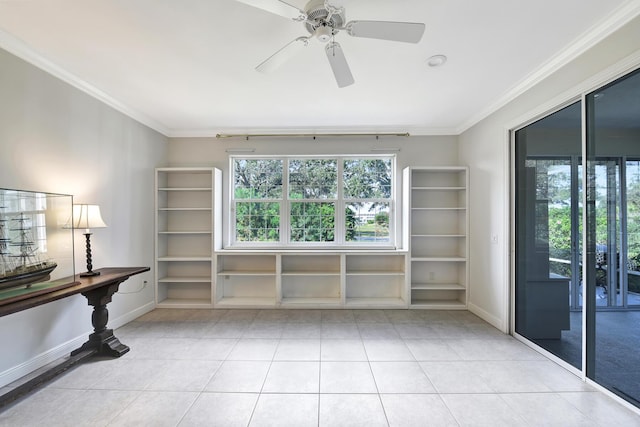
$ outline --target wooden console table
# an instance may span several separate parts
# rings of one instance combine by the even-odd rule
[[[119,285],[130,277],[150,270],[150,267],[119,267],[117,268],[102,268],[94,271],[99,271],[100,275],[89,277],[81,277],[77,275],[62,279],[68,286],[54,288],[51,292],[39,293],[33,296],[26,296],[15,301],[0,305],[0,317],[21,311],[74,295],[81,294],[87,298],[88,304],[94,307],[91,319],[94,330],[87,341],[79,348],[73,351],[67,360],[6,393],[0,397],[0,408],[18,398],[58,375],[86,358],[96,356],[119,357],[129,351],[129,347],[121,343],[114,335],[112,329],[107,329],[108,317],[107,305],[112,299],[113,294],[118,291]]]

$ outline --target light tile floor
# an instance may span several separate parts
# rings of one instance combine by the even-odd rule
[[[116,335],[132,349],[120,359],[95,361],[78,366],[30,396],[6,408],[0,415],[0,426],[296,426],[575,426],[640,426],[640,416],[583,383],[577,377],[511,337],[506,336],[467,311],[349,310],[156,310],[117,330]]]

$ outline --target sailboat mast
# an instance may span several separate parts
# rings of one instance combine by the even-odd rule
[[[24,213],[21,212],[19,217],[13,220],[18,221],[18,227],[12,230],[19,232],[19,236],[16,242],[11,243],[11,245],[19,247],[19,255],[15,255],[13,256],[19,258],[18,262],[19,266],[25,268],[30,264],[39,262],[34,254],[35,250],[33,247],[34,243],[31,236],[26,233],[31,232],[31,227],[27,225],[29,219],[25,217]]]
[[[5,274],[7,270],[11,269],[10,263],[8,258],[9,254],[7,245],[10,240],[7,238],[6,231],[5,227],[6,219],[0,216],[0,263],[1,261],[0,270],[0,274]]]
[[[4,275],[8,271],[12,269],[13,267],[12,263],[9,257],[10,254],[8,246],[10,240],[7,234],[6,225],[7,220],[5,216],[5,212],[6,206],[4,206],[4,198],[3,196],[1,201],[0,199],[0,263],[0,274]]]

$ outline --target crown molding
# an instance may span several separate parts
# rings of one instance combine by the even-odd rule
[[[84,80],[51,61],[14,36],[0,29],[0,47],[8,52],[100,101],[140,123],[170,138],[214,138],[220,133],[237,134],[298,134],[303,133],[334,134],[366,133],[370,134],[381,133],[408,133],[412,136],[430,136],[457,135],[457,128],[435,128],[411,126],[407,127],[400,126],[342,127],[312,127],[252,128],[225,128],[227,127],[196,129],[171,129],[142,113],[121,102]]]
[[[639,50],[583,81],[533,109],[507,122],[504,127],[506,132],[523,127],[567,106],[580,100],[583,95],[595,90],[637,69],[640,69],[640,50]]]
[[[169,130],[157,121],[117,100],[111,96],[74,74],[69,72],[34,50],[21,40],[0,29],[0,47],[10,53],[81,91],[100,101],[134,120],[166,136],[169,134]]]
[[[461,134],[476,124],[497,111],[575,59],[640,14],[640,0],[629,0],[610,14],[602,21],[589,29],[526,77],[496,101],[458,126],[449,128],[434,128],[417,126],[379,127],[295,128],[239,128],[171,129],[146,115],[117,100],[108,94],[74,74],[69,72],[34,50],[21,40],[0,29],[0,47],[27,62],[54,76],[142,124],[169,138],[193,138],[197,137],[210,138],[222,133],[239,134],[237,133],[284,134],[311,133],[408,133],[412,136],[455,136]]]
[[[509,103],[587,51],[622,27],[640,14],[640,0],[630,0],[611,13],[599,23],[593,26],[576,38],[567,46],[527,76],[496,101],[469,119],[456,129],[456,134],[461,134],[470,128]]]

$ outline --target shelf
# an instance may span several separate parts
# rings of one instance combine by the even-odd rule
[[[412,207],[411,210],[414,211],[447,211],[451,210],[458,211],[466,211],[466,207]]]
[[[463,257],[453,257],[455,256],[448,257],[446,256],[442,257],[433,256],[429,257],[412,257],[411,260],[413,262],[465,262],[467,259]]]
[[[403,299],[399,298],[391,298],[385,297],[379,298],[358,297],[354,298],[346,298],[346,306],[351,307],[357,306],[368,307],[406,307],[406,303]]]
[[[207,299],[198,299],[176,298],[168,298],[157,302],[157,308],[211,308],[212,306],[211,301]]]
[[[157,259],[158,262],[194,262],[192,261],[201,262],[211,262],[213,257],[199,256],[159,256]]]
[[[411,290],[447,290],[464,291],[467,289],[463,285],[451,283],[411,283]]]
[[[287,298],[282,298],[281,305],[286,306],[303,305],[307,306],[312,305],[322,305],[341,306],[341,298],[321,297],[285,297]]]
[[[331,271],[284,271],[280,274],[283,276],[340,276],[341,273],[338,271],[333,272]]]
[[[256,270],[256,271],[247,270],[243,271],[235,270],[227,270],[223,271],[216,272],[218,276],[273,276],[277,273],[274,271],[267,270],[261,271]]]
[[[161,187],[157,189],[159,190],[157,191],[177,192],[184,191],[194,191],[211,192],[213,189],[210,187]]]
[[[212,234],[213,232],[209,230],[204,230],[182,231],[171,231],[168,230],[164,231],[158,231],[158,234],[165,235],[184,235],[203,234]]]
[[[346,276],[403,276],[406,274],[402,271],[381,271],[374,270],[370,271],[350,271],[346,272]]]
[[[215,306],[222,307],[237,307],[235,308],[244,307],[275,307],[276,303],[274,298],[270,297],[223,297],[215,303]]]
[[[416,238],[466,238],[466,235],[462,234],[413,234],[409,237]]]
[[[159,210],[157,211],[209,211],[213,210],[211,208],[197,207],[162,207],[157,209]]]
[[[202,277],[167,277],[159,278],[157,282],[161,283],[211,283],[211,277],[204,276]]]
[[[412,190],[425,191],[459,191],[466,190],[466,187],[462,186],[450,186],[452,187],[446,186],[414,186],[416,187],[411,187]]]
[[[443,309],[466,309],[466,304],[458,300],[418,300],[412,299],[412,302],[410,308],[420,308]]]

